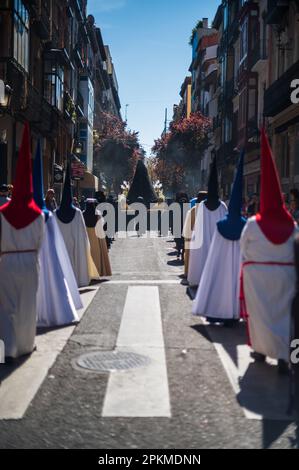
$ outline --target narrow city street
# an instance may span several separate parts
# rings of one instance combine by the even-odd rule
[[[181,282],[182,266],[176,258],[173,241],[165,238],[139,238],[133,233],[129,238],[117,239],[111,249],[113,277],[108,281],[80,290],[86,309],[78,326],[40,332],[37,338],[37,351],[17,366],[0,366],[0,448],[95,448],[99,449],[170,448],[182,449],[219,448],[297,448],[296,427],[285,414],[288,403],[288,379],[278,377],[276,369],[269,364],[255,364],[250,361],[243,323],[233,329],[210,325],[191,315],[191,299]],[[95,360],[85,358],[85,354],[116,350],[124,355],[120,364],[128,369],[109,372],[88,370],[81,365],[100,369],[109,358],[103,355]]]

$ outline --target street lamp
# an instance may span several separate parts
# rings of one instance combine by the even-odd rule
[[[2,84],[0,96],[0,114],[4,114],[10,107],[11,100],[12,96],[12,89],[8,84],[4,85],[2,81]],[[0,84],[1,86],[1,82]]]
[[[81,155],[83,148],[83,144],[81,142],[77,142],[74,144],[74,148],[73,148],[75,155]]]

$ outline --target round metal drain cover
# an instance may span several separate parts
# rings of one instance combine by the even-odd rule
[[[76,362],[79,367],[82,368],[97,372],[114,371],[118,371],[131,369],[140,367],[148,365],[150,363],[150,359],[147,357],[136,353],[130,352],[104,351],[97,351],[85,354],[79,357]]]

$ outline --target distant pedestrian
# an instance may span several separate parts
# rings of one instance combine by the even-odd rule
[[[48,189],[45,199],[47,209],[52,212],[53,212],[57,209],[57,205],[55,197],[55,191],[52,189]]]
[[[185,251],[183,231],[184,226],[185,222],[184,205],[189,203],[189,198],[187,194],[182,192],[176,194],[176,201],[180,206],[180,237],[176,237],[174,238],[176,246],[177,254],[177,259],[182,259],[180,260],[184,261],[184,255]]]
[[[82,195],[80,201],[80,207],[81,211],[84,211],[86,207],[86,199],[84,195]]]
[[[2,184],[0,187],[0,206],[2,206],[10,201],[9,194],[9,189],[7,185],[6,184]]]
[[[12,196],[14,187],[12,184],[8,184],[8,196],[11,200]]]
[[[77,197],[73,197],[73,204],[76,208],[80,209],[80,205],[78,201],[78,198]]]
[[[292,216],[295,221],[299,224],[299,191],[296,189],[292,189],[290,192],[291,197],[290,198],[290,211]]]

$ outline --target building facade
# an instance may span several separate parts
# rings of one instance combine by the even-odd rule
[[[31,129],[33,155],[38,138],[42,142],[45,187],[54,187],[59,198],[61,191],[61,172],[68,161],[82,162],[82,181],[77,183],[77,189],[88,190],[91,194],[97,187],[97,179],[92,175],[93,167],[93,130],[100,117],[99,109],[104,109],[107,92],[112,88],[107,71],[108,63],[105,49],[100,31],[94,24],[94,19],[91,15],[87,16],[87,0],[82,0],[0,0],[0,79],[4,82],[9,98],[6,103],[0,103],[0,182],[13,183],[18,150],[21,142],[23,123],[28,120]],[[111,93],[117,94],[114,89]]]
[[[200,184],[203,189],[206,185],[206,177],[212,156],[216,155],[218,165],[222,197],[226,199],[230,196],[238,156],[241,149],[245,149],[244,184],[244,196],[248,197],[260,191],[260,145],[259,128],[264,125],[271,139],[281,179],[283,190],[287,193],[294,187],[299,189],[299,105],[291,101],[292,82],[299,79],[299,0],[221,0],[210,29],[206,18],[199,22],[197,32],[192,35],[192,62],[190,67],[192,86],[192,110],[201,112],[212,119],[213,131],[210,136],[210,147],[200,158],[201,175]],[[218,44],[216,55],[214,47]]]

